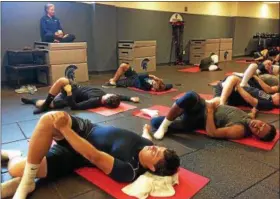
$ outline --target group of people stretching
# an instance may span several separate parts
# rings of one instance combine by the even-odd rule
[[[228,139],[240,139],[253,136],[262,141],[267,142],[272,141],[277,133],[274,126],[263,121],[255,119],[256,110],[269,109],[279,105],[279,81],[276,77],[274,84],[268,84],[273,77],[274,71],[279,71],[279,66],[272,67],[272,63],[266,61],[261,65],[250,65],[242,77],[238,74],[230,76],[217,84],[214,88],[216,94],[212,100],[205,100],[193,91],[188,92],[174,103],[166,116],[158,116],[157,112],[145,109],[142,111],[152,117],[151,125],[145,125],[141,136],[136,133],[123,129],[95,124],[88,120],[71,115],[63,111],[51,111],[42,115],[35,128],[30,140],[27,158],[18,157],[18,153],[14,151],[1,151],[1,156],[6,158],[8,162],[8,170],[13,179],[3,183],[1,187],[2,198],[13,196],[14,199],[25,199],[29,193],[35,189],[35,178],[46,178],[53,179],[67,175],[79,168],[92,166],[96,167],[113,179],[119,182],[132,182],[140,175],[148,171],[156,175],[169,176],[176,174],[181,163],[176,151],[159,146],[154,145],[153,138],[162,139],[166,133],[188,132],[200,129],[205,129],[208,136],[215,138]],[[106,93],[100,89],[87,86],[82,86],[66,78],[60,78],[51,88],[45,100],[22,98],[22,102],[26,104],[32,104],[36,106],[34,114],[42,113],[54,109],[63,108],[67,106],[74,110],[83,110],[103,106],[110,108],[117,108],[121,101],[139,102],[139,98]],[[167,90],[172,88],[172,84],[165,84],[162,79],[150,74],[138,74],[126,63],[120,65],[114,77],[102,86],[105,87],[132,87],[155,92]],[[239,105],[243,103],[251,105],[254,115],[248,114],[236,107],[229,105]],[[268,73],[270,77],[259,76],[263,73]],[[57,144],[52,145],[53,139]]]

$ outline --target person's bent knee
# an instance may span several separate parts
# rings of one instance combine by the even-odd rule
[[[56,81],[61,85],[64,86],[70,83],[69,81],[70,80],[64,77],[60,78]]]
[[[248,68],[253,69],[257,69],[258,67],[259,66],[255,63],[251,63],[248,67]]]
[[[7,169],[8,169],[8,173],[13,177],[21,177],[23,173],[23,169],[20,167],[22,167],[21,162],[26,158],[20,157],[16,157],[14,158],[9,161]]]
[[[126,63],[122,63],[120,66],[120,68],[121,68],[126,71],[127,70],[129,69],[130,65]]]

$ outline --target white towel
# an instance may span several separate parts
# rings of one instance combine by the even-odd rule
[[[174,195],[175,191],[172,185],[179,184],[178,173],[177,173],[172,176],[165,176],[165,177],[154,175],[149,172],[147,172],[140,176],[132,183],[123,188],[122,191],[126,194],[130,196],[133,196],[139,199],[145,199],[150,195],[154,197],[169,197]]]

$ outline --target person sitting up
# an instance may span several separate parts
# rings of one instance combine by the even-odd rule
[[[141,74],[137,74],[132,67],[128,65],[130,64],[122,63],[115,74],[113,78],[109,80],[110,81],[101,86],[105,88],[114,87],[134,87],[142,90],[149,91],[154,91],[159,92],[169,90],[174,86],[171,84],[164,84],[162,79],[159,78],[153,75],[152,75],[145,73]],[[124,74],[125,78],[121,79],[120,79]]]
[[[270,60],[265,60],[265,61],[259,64],[254,63],[250,64],[244,73],[242,80],[240,84],[241,88],[242,87],[246,86],[249,80],[249,79],[253,77],[253,75],[260,75],[264,74],[279,75],[279,66],[277,65],[272,65],[272,61]]]
[[[121,95],[111,94],[106,94],[103,90],[89,86],[84,86],[75,84],[70,80],[64,77],[57,80],[52,86],[46,99],[45,100],[33,99],[21,98],[21,101],[25,104],[31,104],[37,107],[33,113],[38,114],[46,111],[50,109],[50,108],[59,109],[70,106],[72,110],[84,110],[104,106],[108,108],[117,108],[120,104],[121,101],[130,101],[135,103],[139,103],[139,97],[130,97]]]
[[[210,54],[212,55],[201,60],[199,67],[201,71],[214,71],[221,70],[218,66],[219,59],[218,55],[212,54]]]
[[[180,161],[179,157],[174,150],[167,149],[167,148],[154,145],[152,141],[130,131],[110,126],[104,126],[97,124],[92,124],[89,120],[76,117],[61,111],[54,111],[43,114],[37,124],[30,140],[27,159],[20,160],[13,158],[9,163],[8,170],[11,176],[15,178],[1,185],[1,190],[2,198],[12,196],[17,199],[25,199],[35,188],[35,178],[46,178],[53,180],[70,174],[77,169],[85,167],[96,167],[117,182],[132,182],[141,175],[148,171],[155,175],[164,176],[171,176],[178,172]],[[54,139],[56,144],[51,146]]]
[[[75,36],[71,34],[67,34],[63,32],[63,29],[58,18],[55,17],[55,8],[54,4],[51,4],[49,3],[45,5],[45,11],[46,15],[42,17],[40,22],[41,38],[43,42],[53,42],[57,43],[62,42],[72,42],[75,40]]]
[[[199,96],[196,92],[190,91],[176,101],[171,108],[166,117],[162,116],[152,118],[151,123],[152,127],[157,130],[152,137],[158,139],[162,139],[166,133],[192,132],[198,129],[205,129],[208,136],[215,138],[230,139],[241,139],[247,137],[254,136],[260,140],[266,142],[272,141],[276,134],[276,130],[274,126],[260,120],[251,119],[247,113],[235,107],[226,105],[219,105],[219,98],[215,98],[210,100],[205,100]]]
[[[223,105],[227,104],[234,106],[249,106],[253,107],[251,115],[252,118],[255,118],[258,110],[271,110],[276,107],[279,107],[280,99],[279,86],[268,87],[263,81],[258,78],[254,81],[250,81],[255,85],[259,84],[260,88],[257,88],[250,86],[241,87],[240,84],[241,78],[234,75],[228,77],[224,80],[220,82],[214,87],[215,97],[220,97],[220,104]],[[269,94],[273,92],[275,94]],[[268,93],[264,92],[267,91]]]

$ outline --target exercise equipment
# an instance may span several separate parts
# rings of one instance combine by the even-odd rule
[[[130,110],[137,108],[136,106],[131,105],[124,103],[121,102],[119,106],[120,107],[118,107],[114,109],[107,108],[105,107],[101,107],[92,109],[88,109],[88,111],[100,114],[104,116],[110,116],[120,113]]]
[[[173,46],[175,49],[175,65],[184,65],[183,58],[183,40],[184,22],[182,16],[178,13],[176,13],[172,15],[169,21],[172,26],[172,34],[171,49],[170,54],[169,65],[171,65],[171,61],[173,52]]]

